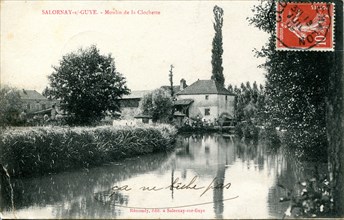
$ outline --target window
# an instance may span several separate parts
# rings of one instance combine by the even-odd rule
[[[206,107],[204,115],[210,115],[210,110],[211,109],[207,108]]]
[[[209,99],[209,95],[205,95],[205,99],[208,100]]]
[[[227,96],[226,94],[225,99],[227,102]]]

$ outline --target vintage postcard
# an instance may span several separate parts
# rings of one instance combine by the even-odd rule
[[[1,4],[0,153],[0,219],[269,219],[292,218],[344,218],[343,168],[344,164],[343,115],[343,2],[339,0],[329,1],[282,1],[264,0],[208,1],[60,1],[38,0],[17,1],[3,0]]]

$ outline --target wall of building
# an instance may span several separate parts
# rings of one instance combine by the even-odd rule
[[[233,116],[234,116],[234,96],[231,96],[227,95],[227,99],[226,100],[226,95],[210,94],[206,95],[208,96],[207,100],[205,94],[201,94],[203,95],[179,95],[178,94],[177,99],[192,99],[195,101],[190,105],[189,112],[189,117],[194,118],[196,118],[198,114],[199,116],[208,121],[210,120],[212,122],[216,119],[223,113],[227,113]],[[206,115],[206,111],[209,111],[209,115]]]
[[[218,112],[219,116],[223,113],[227,113],[234,117],[234,102],[235,96],[223,95],[218,95],[218,101],[219,105]]]
[[[23,104],[23,109],[26,110],[27,113],[32,113],[46,109],[51,108],[52,106],[55,102],[48,100],[34,100],[28,99],[26,100],[22,100]]]
[[[119,101],[120,104],[121,118],[127,120],[134,120],[134,117],[138,115],[141,111],[139,107],[140,98],[135,98],[131,99],[123,99]]]
[[[136,107],[122,107],[121,110],[121,118],[127,120],[133,120],[135,116],[136,116],[141,112],[140,108]]]
[[[177,99],[191,99],[195,101],[190,105],[189,110],[189,117],[194,118],[195,118],[199,115],[201,116],[200,117],[208,121],[209,119],[212,123],[216,117],[217,119],[218,117],[218,99],[217,94],[207,94],[208,98],[206,100],[206,95],[202,94],[203,95],[179,95],[178,94]],[[206,111],[208,111],[210,115],[206,115]]]

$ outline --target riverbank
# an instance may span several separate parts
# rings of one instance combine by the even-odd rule
[[[79,168],[86,168],[95,166],[129,157],[157,152],[168,151],[172,149],[177,131],[174,127],[167,125],[157,125],[153,126],[145,125],[141,125],[138,127],[119,126],[83,127],[38,127],[10,128],[2,131],[0,143],[0,161],[6,168],[10,176],[33,176],[59,172]]]
[[[234,133],[235,131],[235,127],[233,126],[180,126],[182,127],[178,127],[178,132],[181,133],[198,132],[202,132],[206,133],[217,132]]]

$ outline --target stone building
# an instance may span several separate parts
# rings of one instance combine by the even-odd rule
[[[151,90],[138,90],[136,91],[132,91],[131,94],[127,95],[124,95],[119,101],[121,114],[121,118],[124,119],[132,119],[140,113],[139,104],[141,100],[144,96],[145,95],[151,92]]]
[[[176,100],[174,104],[177,110],[183,113],[188,117],[192,119],[200,118],[200,119],[213,122],[221,117],[225,117],[230,119],[234,119],[234,105],[235,95],[233,94],[223,87],[216,84],[214,80],[198,80],[189,86],[185,88],[181,85],[181,90],[176,95]]]
[[[21,89],[23,90],[19,90],[19,94],[23,103],[23,108],[26,112],[30,114],[49,109],[51,109],[53,105],[55,102],[49,100],[41,94],[35,90],[29,90]]]

